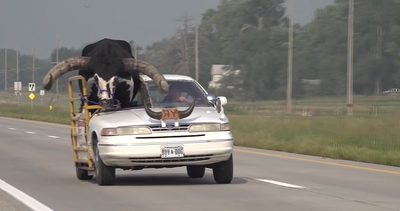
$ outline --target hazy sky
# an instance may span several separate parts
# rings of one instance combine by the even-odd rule
[[[59,45],[77,48],[88,42],[98,40],[106,37],[111,38],[128,40],[135,39],[139,45],[144,46],[149,45],[166,37],[171,37],[179,25],[178,19],[183,16],[186,10],[192,17],[198,17],[209,8],[215,8],[221,0],[95,0],[0,0],[0,48],[18,48],[21,54],[32,54],[34,45],[36,49],[35,53],[38,58],[49,58],[52,49],[56,47],[56,34],[59,33]],[[308,22],[313,18],[315,9],[323,7],[328,4],[332,4],[334,0],[294,0],[294,21],[303,24]]]

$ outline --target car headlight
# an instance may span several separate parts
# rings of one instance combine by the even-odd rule
[[[195,124],[191,125],[188,129],[189,132],[207,132],[224,131],[228,131],[231,129],[229,123],[222,123],[224,124],[216,123],[212,123],[210,124]]]
[[[150,134],[152,133],[150,129],[151,128],[146,127],[136,126],[129,126],[127,127],[109,128],[103,128],[101,132],[101,135],[104,136],[110,136],[127,135],[135,135]]]

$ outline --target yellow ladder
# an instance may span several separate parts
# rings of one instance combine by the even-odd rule
[[[88,105],[87,100],[87,96],[86,81],[84,77],[77,75],[79,76],[73,76],[69,78],[68,83],[69,100],[70,104],[71,126],[71,135],[73,151],[73,156],[75,164],[79,168],[91,171],[94,170],[94,165],[91,158],[90,148],[88,144],[88,137],[87,139],[88,132],[88,128],[89,122],[91,117],[88,110],[93,109],[99,109],[102,107],[98,105]],[[84,137],[86,142],[86,146],[78,147],[77,140],[78,135],[77,133],[76,126],[80,117],[81,113],[78,116],[75,112],[74,103],[75,102],[81,103],[81,97],[73,97],[73,87],[72,82],[80,80],[82,84],[82,94],[85,100],[83,106],[84,117],[85,123],[85,133]],[[87,159],[78,159],[78,153],[83,151],[87,151]]]

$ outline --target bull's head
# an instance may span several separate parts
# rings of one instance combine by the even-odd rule
[[[99,100],[99,104],[104,108],[108,109],[110,108],[117,103],[114,98],[115,91],[118,84],[121,79],[118,78],[120,77],[114,76],[108,77],[107,79],[100,76],[99,74],[95,73],[93,77],[92,81],[88,81],[90,85],[92,83],[96,84],[97,90],[97,95]],[[132,79],[129,79],[131,80],[126,82],[131,86],[130,88],[133,89],[133,83]]]
[[[75,58],[70,58],[63,61],[54,66],[45,76],[43,80],[43,85],[42,85],[45,90],[50,90],[53,84],[58,78],[67,73],[72,71],[79,70],[87,70],[94,73],[96,70],[96,65],[90,65],[89,62],[93,59],[92,64],[97,64],[97,59],[89,57],[73,57]],[[166,95],[168,92],[168,84],[166,80],[162,74],[153,66],[143,61],[132,58],[123,58],[121,59],[116,59],[115,62],[117,63],[122,62],[123,67],[122,68],[125,72],[121,73],[128,73],[132,71],[138,71],[138,72],[148,76],[152,79],[159,88],[161,94]],[[110,107],[110,98],[111,100],[114,93],[113,87],[117,85],[116,76],[108,77],[107,81],[103,78],[96,74],[94,74],[94,83],[96,83],[98,90],[99,104],[106,108]],[[150,110],[146,105],[145,107],[146,111],[149,116],[156,119],[161,119],[161,113]],[[193,111],[194,103],[185,111],[180,111],[181,118],[187,117]],[[107,72],[106,70],[103,71]]]
[[[157,69],[151,65],[143,61],[132,58],[115,59],[107,60],[115,64],[118,68],[112,67],[111,73],[106,71],[109,69],[106,65],[98,65],[97,58],[83,57],[73,57],[75,58],[70,58],[63,61],[54,66],[45,76],[43,80],[43,88],[46,90],[50,90],[54,81],[63,75],[71,71],[80,70],[86,70],[93,75],[94,82],[98,88],[98,92],[99,104],[107,108],[110,104],[110,101],[114,92],[114,87],[117,85],[118,81],[116,69],[124,71],[119,74],[129,73],[132,71],[137,71],[150,77],[156,83],[159,88],[161,93],[165,96],[168,92],[168,85],[163,75],[159,73]],[[105,78],[95,72],[101,72],[110,76]]]

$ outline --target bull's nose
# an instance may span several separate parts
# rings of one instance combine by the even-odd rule
[[[111,104],[111,100],[101,100],[100,103],[101,106],[105,108],[111,108],[112,102]]]

